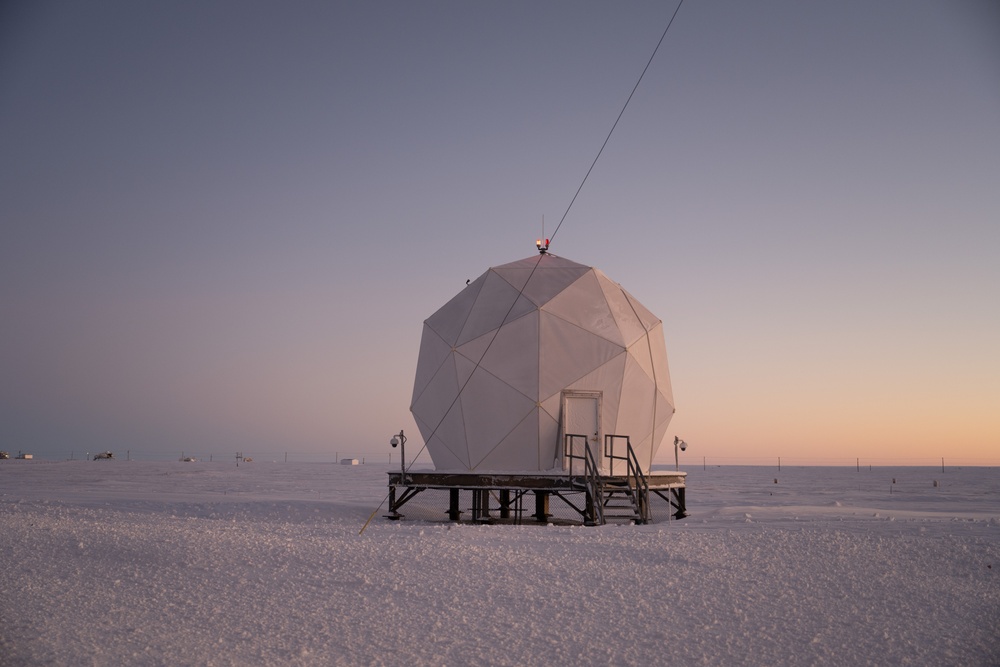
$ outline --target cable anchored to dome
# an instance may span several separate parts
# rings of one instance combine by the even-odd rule
[[[606,146],[643,78],[678,13],[684,0],[680,0],[658,42],[637,81],[592,163],[586,173],[580,185],[571,200],[557,226],[551,235],[546,241],[546,250],[547,252],[549,242],[554,239],[597,162]]]

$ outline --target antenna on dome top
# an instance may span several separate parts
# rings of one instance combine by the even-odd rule
[[[536,242],[536,246],[540,254],[546,254],[549,246],[550,240],[549,238],[545,238],[545,226],[544,213],[542,216],[542,222],[541,237]]]

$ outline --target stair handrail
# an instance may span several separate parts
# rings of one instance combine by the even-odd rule
[[[584,517],[591,519],[595,525],[603,525],[605,521],[603,511],[603,485],[595,458],[589,444],[589,439],[586,435],[566,433],[564,443],[564,455],[569,461],[569,471],[570,477],[575,478],[573,461],[582,459],[584,463],[584,473],[583,477],[587,498]],[[584,450],[582,455],[574,453],[572,445],[575,438],[582,438],[584,443]],[[585,517],[588,511],[592,516]]]
[[[613,474],[615,460],[626,460],[626,482],[635,490],[637,511],[641,523],[651,522],[651,509],[649,499],[649,483],[639,464],[638,460],[630,441],[630,437],[626,435],[605,434],[605,455],[609,460],[611,469]],[[614,444],[617,439],[624,439],[626,444],[626,452],[624,456],[616,455]]]
[[[649,483],[639,464],[637,457],[631,444],[627,439],[627,450],[630,463],[630,472],[632,472],[637,484],[640,504],[640,514],[643,522],[647,523],[651,521],[651,508],[649,500]]]

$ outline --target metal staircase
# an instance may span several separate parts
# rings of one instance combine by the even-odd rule
[[[629,519],[641,524],[651,522],[651,514],[648,482],[631,445],[629,436],[617,435],[605,435],[604,454],[610,465],[610,479],[605,486],[605,508],[616,507],[616,516]],[[616,475],[616,464],[619,460],[625,463],[626,474],[624,478]],[[622,455],[620,446],[616,452],[616,443],[624,441],[625,449]]]
[[[648,482],[640,467],[628,436],[606,435],[604,455],[610,466],[610,474],[606,477],[601,475],[587,436],[579,434],[565,434],[565,456],[569,464],[569,473],[575,488],[584,493],[584,508],[575,508],[582,514],[585,525],[603,525],[610,520],[627,520],[638,524],[647,523],[651,520]],[[615,473],[616,462],[624,462],[624,475]],[[620,445],[616,451],[615,443],[623,440],[625,446],[623,455]]]

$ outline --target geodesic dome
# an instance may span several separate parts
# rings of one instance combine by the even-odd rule
[[[547,253],[488,269],[424,322],[411,406],[411,410],[436,469],[487,472],[528,472],[564,470],[563,434],[587,432],[602,471],[607,472],[610,464],[603,454],[605,434],[628,435],[641,466],[646,473],[664,437],[674,409],[661,321],[601,271]]]

